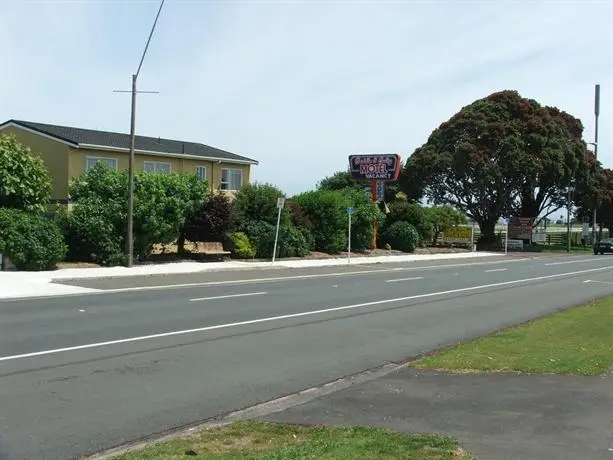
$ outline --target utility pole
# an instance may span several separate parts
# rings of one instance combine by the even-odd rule
[[[600,107],[600,85],[596,83],[595,88],[594,115],[595,115],[595,136],[593,146],[594,144],[594,158],[595,162],[597,161],[598,145],[598,126]],[[595,236],[597,221],[597,215],[598,197],[596,196],[595,198],[593,211],[592,244],[596,243]]]
[[[126,251],[127,267],[133,266],[133,218],[134,196],[134,174],[135,152],[135,139],[136,97],[137,93],[147,93],[156,94],[159,92],[153,91],[137,91],[137,79],[139,74],[160,14],[165,1],[166,0],[162,0],[157,13],[138,67],[136,73],[132,75],[132,87],[131,91],[124,91],[116,90],[113,92],[122,93],[131,92],[131,117],[130,140],[129,158],[128,179],[128,199],[127,222]]]
[[[574,186],[569,186],[567,189],[567,252],[571,253],[571,210],[572,206],[571,205],[572,201],[571,199],[571,195],[574,190]]]

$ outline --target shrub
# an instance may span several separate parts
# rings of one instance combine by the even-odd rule
[[[19,270],[37,271],[44,270],[51,270],[56,268],[57,262],[63,259],[66,254],[66,246],[59,229],[54,222],[38,214],[32,214],[21,210],[5,208],[0,208],[0,253],[6,254]]]
[[[29,148],[19,144],[13,135],[0,135],[0,207],[6,207],[41,213],[45,211],[49,202],[51,191],[51,181],[49,173],[42,159],[31,152]]]
[[[246,259],[251,259],[256,256],[256,252],[246,234],[242,232],[236,232],[228,235],[229,244],[227,244],[228,249],[231,251],[233,256],[237,258]]]
[[[73,260],[89,260],[105,265],[113,265],[122,263],[125,243],[127,212],[127,173],[113,170],[101,164],[97,165],[71,184],[70,195],[76,202],[73,210],[59,219],[70,248],[69,254]],[[196,175],[167,174],[144,172],[135,175],[134,190],[134,254],[139,260],[148,257],[154,244],[169,244],[175,242],[182,233],[187,217],[193,215],[196,209],[202,206],[207,196],[207,183],[197,179]]]
[[[291,224],[280,225],[278,241],[277,254],[277,258],[292,257],[305,257],[310,251],[308,242],[302,232]],[[264,259],[272,258],[275,237],[276,227],[266,222],[258,221],[254,221],[249,224],[246,232],[256,252],[256,257]]]
[[[249,224],[256,221],[263,222],[276,226],[278,212],[277,203],[277,199],[284,196],[283,192],[272,184],[246,184],[235,196],[233,203],[233,210],[235,215],[238,231],[245,231]],[[282,213],[282,223],[289,223],[289,213],[285,209]]]
[[[415,249],[419,241],[419,235],[414,227],[408,223],[403,221],[399,221],[392,224],[383,231],[381,235],[381,242],[386,245],[389,244],[392,249],[399,250],[405,252],[414,252]]]
[[[195,211],[193,216],[188,217],[185,227],[185,236],[189,241],[198,242],[221,242],[232,226],[233,217],[232,210],[232,204],[226,195],[220,193],[209,197],[202,207]]]
[[[58,223],[68,244],[68,259],[74,261],[82,261],[93,262],[105,266],[123,265],[126,261],[125,254],[126,211],[121,203],[114,201],[103,201],[97,197],[83,199],[69,212],[63,209],[59,211],[56,217]]]
[[[322,251],[333,254],[338,253],[347,247],[347,212],[346,208],[347,202],[345,195],[342,191],[317,190],[303,193],[294,197],[293,200],[299,205],[313,225],[312,233],[314,241],[314,248],[319,251]]]
[[[406,201],[397,200],[389,204],[389,213],[387,214],[383,231],[387,228],[395,223],[400,221],[409,223],[417,230],[420,240],[424,242],[431,240],[433,228],[432,223],[429,219],[427,209],[416,203],[410,203]]]

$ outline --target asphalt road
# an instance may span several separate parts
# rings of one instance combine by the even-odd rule
[[[407,264],[214,274],[79,281],[63,281],[102,290],[94,294],[0,302],[0,459],[70,459],[160,431],[256,404],[389,362],[399,362],[423,352],[598,297],[613,293],[613,257],[585,255],[553,258],[457,261],[425,265]]]

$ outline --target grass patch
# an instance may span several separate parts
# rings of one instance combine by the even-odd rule
[[[584,375],[592,376],[605,374],[613,365],[613,297],[607,297],[580,307],[568,310],[487,336],[458,346],[438,354],[420,359],[414,363],[415,367],[443,370],[468,371],[511,371],[531,373],[550,373]]]
[[[460,448],[458,442],[450,437],[434,435],[410,435],[372,428],[333,428],[317,426],[313,427],[257,422],[238,422],[231,425],[204,431],[193,436],[151,446],[141,451],[129,453],[119,456],[116,460],[171,460],[191,458],[190,455],[200,459],[229,460],[245,459],[254,460],[291,460],[306,459],[329,460],[390,460],[395,459],[412,460],[440,460],[444,459],[465,460],[472,457]]]

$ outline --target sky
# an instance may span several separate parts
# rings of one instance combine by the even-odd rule
[[[613,168],[613,34],[611,28],[613,1],[383,1],[166,1],[137,82],[140,90],[160,92],[138,95],[136,134],[200,142],[259,160],[251,179],[275,184],[290,195],[313,188],[320,179],[347,167],[347,156],[358,153],[398,153],[405,159],[426,140],[432,131],[464,106],[495,91],[508,89],[569,112],[583,120],[585,141],[594,141],[594,84],[602,85],[598,160]],[[0,39],[4,48],[0,66],[0,122],[11,118],[119,132],[130,132],[130,95],[112,90],[129,90],[160,1],[49,1],[3,0],[0,18]]]

